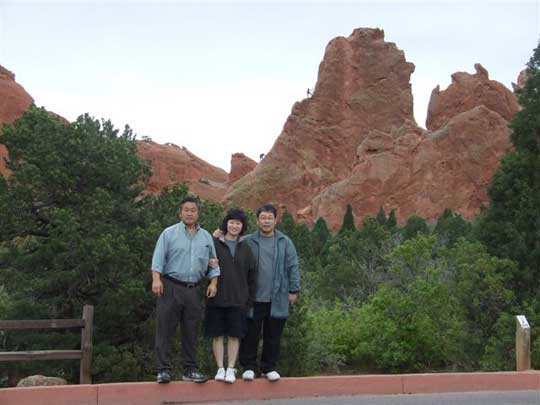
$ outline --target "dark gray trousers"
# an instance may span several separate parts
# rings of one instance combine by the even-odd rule
[[[172,282],[162,277],[162,281],[164,286],[164,292],[157,300],[157,319],[155,341],[155,352],[158,371],[171,371],[171,348],[178,324],[180,322],[183,366],[185,370],[193,369],[197,369],[197,348],[199,329],[202,318],[203,308],[200,293],[200,286],[189,288]]]
[[[263,373],[268,373],[271,371],[275,371],[280,354],[280,343],[286,320],[270,317],[271,307],[271,303],[264,303],[254,302],[254,315],[252,319],[247,319],[247,335],[242,339],[239,352],[239,361],[244,370],[252,370],[257,372],[257,354],[262,328],[263,341],[263,345],[261,357],[260,368]]]

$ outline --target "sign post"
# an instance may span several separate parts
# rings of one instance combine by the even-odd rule
[[[531,370],[531,361],[530,338],[530,326],[525,316],[523,315],[517,315],[516,320],[516,370],[520,371]]]

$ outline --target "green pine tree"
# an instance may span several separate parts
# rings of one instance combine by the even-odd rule
[[[281,217],[277,226],[278,229],[284,233],[290,238],[294,241],[296,237],[296,225],[294,220],[292,216],[289,212],[285,210],[281,216]]]
[[[397,227],[397,223],[395,211],[396,210],[392,209],[388,217],[386,224],[387,229],[392,230],[396,229]]]
[[[12,125],[3,126],[0,142],[6,145],[9,153],[8,167],[13,173],[0,185],[0,280],[9,280],[5,287],[10,299],[9,311],[0,314],[9,319],[62,318],[79,318],[83,304],[95,305],[94,352],[94,381],[144,379],[146,364],[144,356],[136,357],[149,344],[147,327],[152,311],[152,297],[144,287],[153,245],[161,227],[146,219],[145,199],[140,199],[142,182],[149,173],[148,166],[138,158],[134,134],[128,127],[121,133],[108,121],[98,121],[85,114],[69,125],[62,122],[43,109],[33,107]],[[77,336],[73,334],[45,334],[12,336],[3,350],[8,351],[15,349],[30,350],[48,347],[77,347]],[[75,365],[46,363],[45,369],[75,379],[77,374]],[[32,363],[20,363],[13,367],[24,369],[32,367]]]
[[[355,222],[352,210],[352,207],[349,203],[346,208],[346,212],[345,212],[342,225],[339,231],[340,235],[341,234],[349,232],[354,232],[356,229]]]
[[[324,246],[331,237],[331,234],[326,222],[323,217],[319,217],[315,223],[312,232],[312,237],[314,245],[315,252],[321,252]]]
[[[518,90],[518,100],[523,108],[515,116],[511,124],[512,132],[511,139],[516,151],[518,154],[540,156],[540,96],[539,92],[540,88],[540,42],[527,65],[527,79],[525,84],[522,88]]]
[[[499,168],[494,176],[489,191],[490,205],[475,227],[476,233],[480,240],[486,244],[492,254],[512,259],[519,263],[520,271],[516,279],[514,288],[519,291],[521,300],[537,295],[540,291],[538,280],[540,276],[540,77],[540,43],[527,66],[527,80],[523,88],[519,92],[519,102],[523,108],[516,115],[511,124],[512,133],[511,138],[515,149],[507,154],[502,160]]]
[[[454,245],[460,237],[467,238],[470,236],[472,226],[470,223],[463,219],[461,215],[457,213],[454,214],[451,210],[446,208],[439,218],[435,227],[434,232],[442,243],[449,246]]]
[[[403,230],[403,236],[405,240],[416,238],[420,234],[425,235],[429,235],[429,228],[425,219],[414,214],[409,217]]]
[[[382,206],[381,206],[379,211],[376,217],[376,219],[379,224],[384,226],[386,224],[387,220],[385,212]]]

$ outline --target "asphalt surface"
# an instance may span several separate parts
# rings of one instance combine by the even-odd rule
[[[462,393],[429,394],[397,395],[357,396],[334,397],[326,398],[305,398],[270,400],[248,401],[240,401],[212,403],[206,404],[227,405],[328,405],[336,404],[343,405],[540,405],[540,391],[505,391],[503,392],[484,392]]]

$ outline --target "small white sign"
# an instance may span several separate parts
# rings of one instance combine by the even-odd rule
[[[525,316],[523,315],[518,315],[517,317],[519,324],[520,322],[521,327],[525,329],[529,329],[530,327],[530,326]]]

